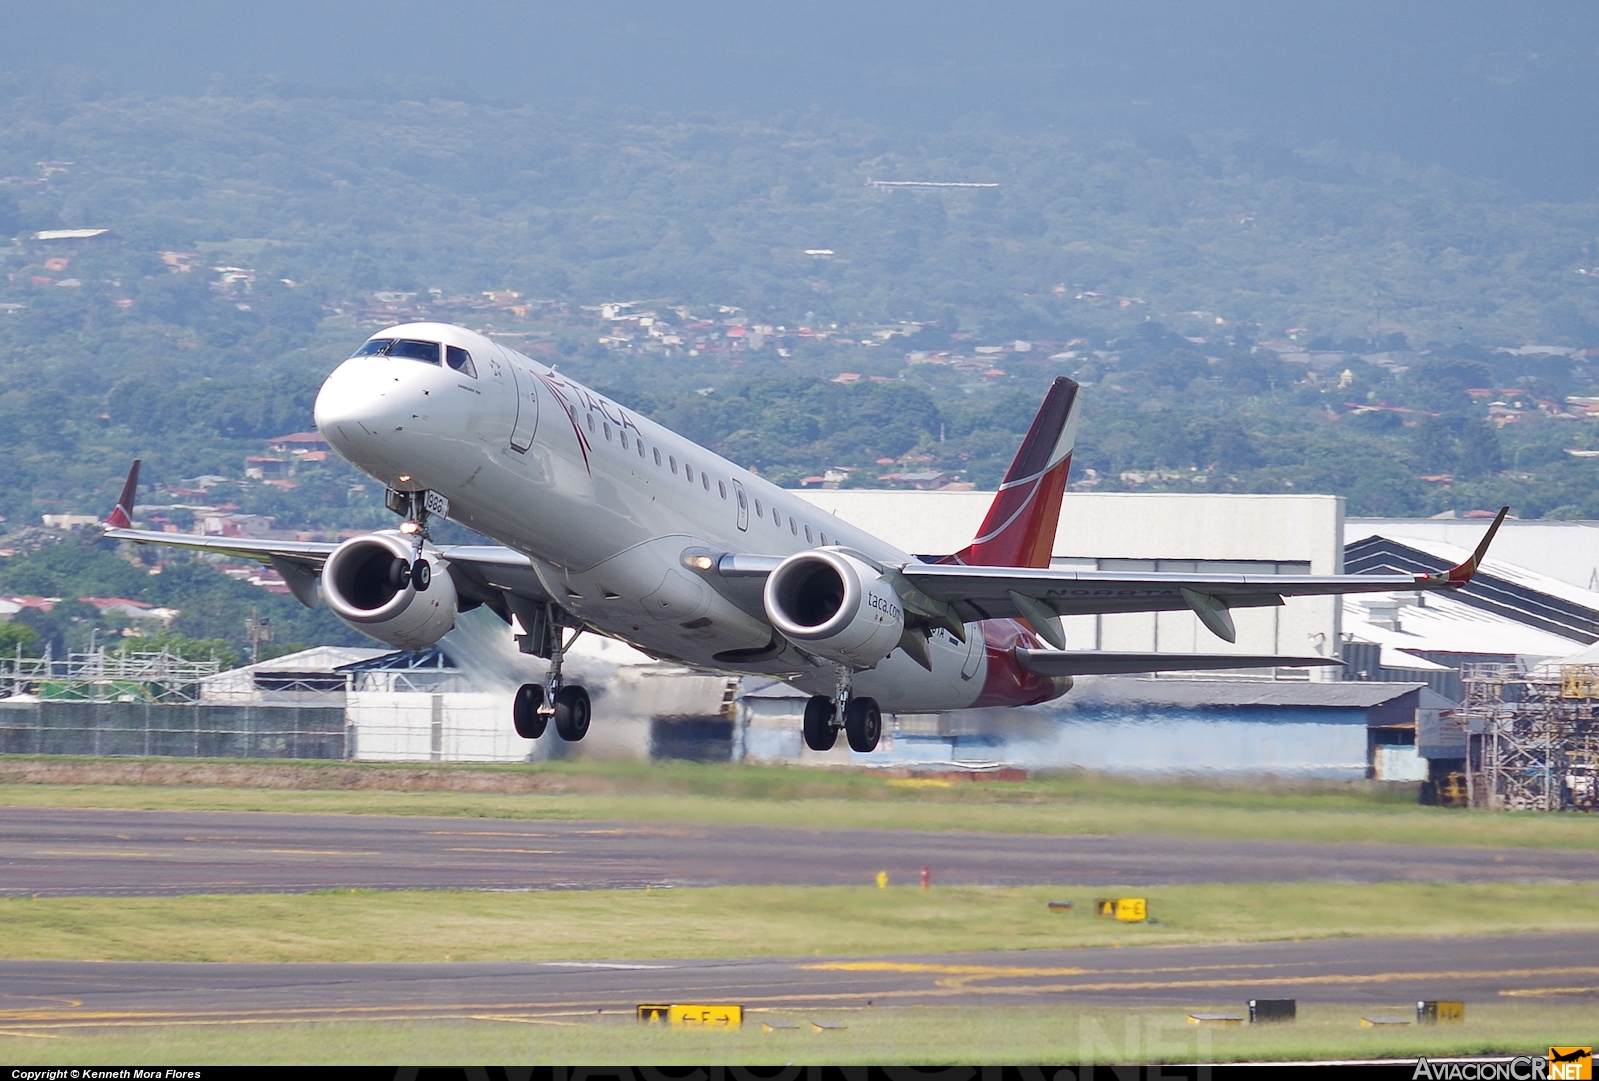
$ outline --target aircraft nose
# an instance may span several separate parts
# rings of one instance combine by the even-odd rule
[[[319,431],[342,455],[353,460],[358,457],[361,447],[394,427],[393,415],[399,406],[395,399],[393,380],[387,378],[382,359],[357,357],[344,362],[325,380],[318,393],[313,410],[314,421]]]

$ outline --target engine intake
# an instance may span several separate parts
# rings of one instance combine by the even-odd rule
[[[859,669],[873,668],[899,645],[904,628],[904,615],[898,595],[875,568],[848,554],[833,549],[817,549],[788,556],[768,577],[762,598],[769,622],[783,635],[822,657]]]
[[[433,574],[425,591],[418,591],[408,575],[395,575],[396,561],[411,561],[414,550],[410,540],[397,532],[381,531],[349,539],[334,550],[325,563],[322,574],[322,593],[330,609],[345,623],[364,634],[397,648],[422,649],[434,644],[453,627],[458,611],[458,597],[445,563],[434,553],[422,552]]]

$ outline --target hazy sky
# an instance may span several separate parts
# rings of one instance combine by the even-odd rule
[[[286,91],[465,97],[552,105],[575,99],[678,113],[739,113],[761,118],[814,107],[902,127],[945,129],[959,123],[1067,131],[1092,138],[1232,132],[1304,145],[1328,139],[1510,182],[1529,194],[1559,198],[1590,197],[1599,183],[1599,10],[1591,0],[1551,0],[1528,6],[1470,0],[1236,0],[1088,3],[1071,0],[727,2],[720,0],[585,0],[581,3],[495,0],[270,0],[55,0],[47,4],[0,0],[0,71],[48,72],[64,66],[101,74],[113,88],[191,95],[223,77],[276,76]]]

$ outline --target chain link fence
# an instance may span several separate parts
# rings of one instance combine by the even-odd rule
[[[148,756],[341,760],[347,757],[347,722],[343,707],[175,704],[138,702],[39,701],[35,702],[0,702],[0,753],[38,755]]]

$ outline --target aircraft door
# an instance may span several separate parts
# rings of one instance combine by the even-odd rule
[[[737,512],[737,528],[741,531],[747,531],[749,522],[749,505],[747,496],[741,482],[735,479],[731,481],[735,497]]]
[[[509,366],[511,370],[516,399],[516,414],[510,438],[510,447],[519,453],[525,453],[530,447],[537,429],[539,405],[537,391],[538,380],[531,372],[513,362]]]

